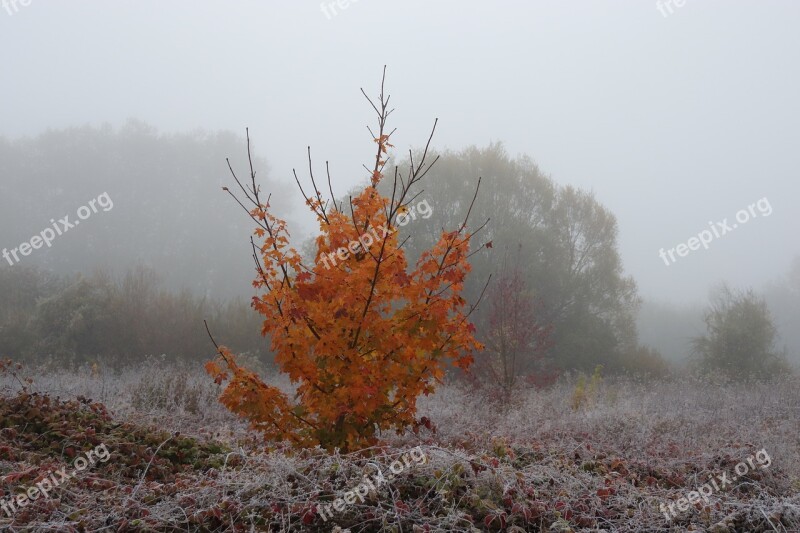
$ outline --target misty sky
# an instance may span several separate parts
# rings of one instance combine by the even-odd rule
[[[249,127],[259,156],[269,160],[271,176],[289,180],[292,168],[305,169],[306,145],[310,145],[321,170],[329,159],[340,194],[365,177],[361,167],[375,152],[366,127],[375,121],[358,88],[375,94],[383,65],[388,65],[387,83],[396,110],[392,117],[398,151],[424,144],[435,116],[440,119],[434,146],[455,149],[502,140],[511,155],[528,153],[554,181],[591,190],[618,217],[624,267],[637,280],[642,295],[675,302],[705,301],[709,286],[725,278],[735,286],[760,285],[787,272],[791,259],[799,254],[798,225],[800,141],[800,2],[687,0],[665,18],[652,0],[516,2],[351,0],[347,9],[326,7],[327,17],[319,1],[79,1],[31,0],[30,5],[0,9],[1,80],[0,135],[12,138],[75,125],[123,124],[129,117],[143,120],[165,132],[226,129],[241,134]],[[726,218],[732,227],[737,211],[766,197],[773,214],[754,218],[669,266],[657,255],[660,248],[671,249]]]

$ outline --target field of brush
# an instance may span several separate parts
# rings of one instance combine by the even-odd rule
[[[576,402],[576,379],[564,378],[548,389],[521,388],[504,407],[463,385],[449,384],[421,402],[419,415],[432,419],[435,431],[384,436],[383,445],[359,454],[327,453],[321,450],[295,451],[265,444],[216,402],[217,388],[199,368],[176,368],[154,358],[139,370],[117,373],[89,367],[69,371],[24,367],[17,377],[33,379],[24,393],[16,376],[0,375],[0,494],[6,503],[61,469],[69,474],[49,494],[0,511],[0,531],[21,531],[348,531],[354,532],[487,531],[714,531],[800,531],[800,380],[796,376],[774,383],[725,384],[684,378],[658,382],[606,378]],[[404,464],[402,472],[323,518],[320,511],[380,471],[388,475],[391,463],[418,446],[426,460]],[[676,502],[725,473],[736,480],[681,510]],[[78,471],[76,460],[102,444],[111,455]],[[743,461],[748,471],[737,478],[736,466]],[[770,461],[752,463],[760,450]],[[663,514],[672,503],[675,517]]]

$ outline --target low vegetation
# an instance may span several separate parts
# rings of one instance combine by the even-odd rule
[[[45,472],[71,464],[71,455],[105,442],[111,459],[81,473],[50,495],[10,517],[0,515],[0,530],[94,531],[113,525],[115,531],[513,531],[790,531],[800,527],[800,420],[800,383],[796,378],[775,382],[715,382],[690,378],[653,382],[611,377],[585,381],[583,401],[574,409],[573,399],[581,388],[577,377],[564,376],[546,390],[523,384],[515,390],[502,418],[497,414],[502,402],[492,403],[466,386],[447,384],[437,394],[420,400],[419,413],[434,424],[401,435],[385,434],[371,455],[331,453],[319,449],[270,451],[214,399],[219,389],[198,371],[153,360],[147,371],[130,369],[119,374],[89,365],[55,373],[43,367],[18,371],[0,377],[0,489],[7,495],[18,493]],[[658,505],[672,502],[764,447],[773,463],[711,497],[710,504],[687,510],[668,523]],[[406,471],[325,522],[317,507],[334,501],[380,467],[386,473],[392,460],[419,444],[429,460]],[[270,379],[271,384],[291,393],[288,380]],[[186,385],[175,386],[175,375],[186,375]],[[143,396],[143,382],[151,386]]]

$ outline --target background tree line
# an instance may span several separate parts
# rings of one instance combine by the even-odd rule
[[[236,166],[247,166],[243,138],[227,133],[162,134],[134,120],[121,129],[87,127],[48,132],[37,137],[12,141],[0,138],[0,223],[3,246],[14,247],[48,224],[50,218],[70,213],[104,190],[115,200],[114,210],[87,222],[92,225],[59,237],[51,249],[41,249],[13,268],[0,263],[0,355],[28,358],[52,356],[61,361],[106,360],[118,365],[153,353],[202,360],[211,352],[201,320],[211,319],[215,334],[235,350],[254,354],[269,362],[268,341],[258,336],[258,318],[249,307],[253,270],[248,239],[252,225],[220,190],[226,183],[226,157]],[[487,361],[503,352],[513,359],[513,375],[528,376],[570,370],[590,372],[601,363],[606,373],[627,371],[664,376],[672,364],[698,360],[698,351],[711,354],[711,345],[694,342],[701,336],[744,328],[717,327],[721,315],[737,312],[738,305],[686,309],[640,300],[634,280],[625,273],[618,249],[616,217],[588,192],[557,184],[527,156],[510,157],[500,143],[441,152],[422,189],[411,191],[432,206],[431,218],[418,218],[400,229],[410,262],[437,240],[442,228],[457,227],[471,201],[478,176],[483,180],[470,220],[490,220],[475,242],[492,242],[492,248],[471,256],[465,298],[476,302],[489,275],[495,276],[474,319],[486,347],[505,347],[486,354]],[[766,286],[763,297],[745,293],[752,304],[740,320],[761,326],[764,349],[750,357],[781,357],[784,342],[790,355],[800,352],[800,265],[798,260],[786,277]],[[289,186],[266,178],[278,214],[293,220],[282,199]],[[510,379],[501,359],[474,370]],[[257,169],[267,168],[266,161],[255,159]],[[739,354],[736,364],[750,369]],[[399,160],[402,173],[410,161]],[[382,184],[391,186],[391,175]]]
[[[68,215],[74,220],[76,210],[105,191],[114,202],[114,208],[85,221],[83,226],[56,238],[51,248],[41,248],[13,267],[34,266],[62,274],[90,273],[99,267],[122,275],[134,264],[156,269],[166,287],[175,290],[186,288],[194,294],[218,298],[249,295],[253,269],[249,254],[250,225],[221,191],[227,176],[226,157],[235,165],[247,164],[243,137],[225,132],[197,132],[182,134],[163,134],[140,122],[131,121],[121,128],[87,126],[50,131],[33,138],[10,140],[0,138],[0,247],[13,248],[52,224],[48,221]],[[278,212],[288,215],[281,201],[282,185],[269,179],[267,162],[257,158],[253,163],[263,170]],[[9,266],[5,260],[0,268]]]
[[[219,332],[217,336],[237,351],[262,361],[269,361],[268,346],[259,333],[261,325],[257,315],[243,299],[224,301],[194,295],[189,290],[171,291],[161,288],[157,272],[143,267],[135,268],[117,279],[102,270],[91,275],[57,276],[31,267],[0,268],[0,354],[19,360],[43,362],[48,361],[66,365],[90,362],[117,368],[142,361],[146,356],[166,354],[171,359],[185,362],[198,361],[211,357],[215,352],[209,341],[202,321],[206,320]]]

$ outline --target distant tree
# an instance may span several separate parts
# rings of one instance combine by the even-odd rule
[[[636,345],[623,353],[621,361],[622,366],[632,374],[642,377],[653,378],[662,378],[666,377],[670,374],[672,367],[658,350],[649,346],[643,345]]]
[[[694,354],[701,369],[707,372],[721,372],[730,378],[738,380],[752,377],[763,378],[773,377],[788,370],[785,358],[785,350],[777,350],[776,345],[777,335],[769,310],[763,298],[758,297],[751,289],[745,292],[734,292],[727,286],[723,285],[712,298],[712,302],[706,313],[705,320],[708,333],[693,340]]]
[[[615,217],[589,193],[570,187],[560,187],[541,171],[529,157],[510,158],[500,143],[483,148],[471,147],[458,152],[444,151],[423,188],[414,189],[426,198],[447,198],[446,202],[432,201],[433,213],[429,219],[415,221],[406,244],[410,258],[414,258],[433,243],[438,231],[457,222],[457,212],[470,202],[471,176],[481,176],[488,189],[475,203],[474,214],[481,219],[491,218],[492,223],[485,233],[485,240],[492,241],[496,249],[524,244],[518,259],[522,277],[528,287],[535,288],[538,306],[537,313],[542,322],[554,324],[552,358],[561,368],[576,368],[591,372],[597,364],[603,364],[607,371],[621,370],[623,363],[623,354],[636,346],[635,314],[638,304],[637,290],[633,279],[624,274],[617,244],[617,223]],[[474,276],[467,280],[464,293],[474,299],[481,291],[480,280],[497,271],[496,256],[480,252],[470,258]],[[482,323],[489,308],[484,308],[476,320]]]
[[[551,346],[552,325],[541,323],[536,313],[534,296],[528,288],[520,268],[519,262],[509,265],[507,256],[503,261],[503,271],[488,290],[487,298],[488,316],[482,337],[485,348],[484,355],[476,366],[475,372],[485,372],[484,379],[488,378],[494,386],[498,386],[506,402],[519,378],[526,374],[531,374],[541,369],[543,360]]]
[[[112,288],[108,283],[94,283],[88,279],[78,276],[76,280],[59,292],[42,299],[38,302],[34,323],[34,329],[38,335],[35,347],[35,353],[51,356],[64,363],[103,357],[114,357],[103,350],[109,346],[103,342],[110,330],[110,325],[116,318],[108,311],[113,297]]]
[[[39,337],[34,326],[34,318],[38,302],[63,290],[66,284],[55,275],[32,267],[20,265],[13,267],[0,266],[0,357],[10,357],[18,361],[28,358]]]
[[[556,196],[553,211],[547,219],[547,238],[553,243],[542,261],[548,280],[542,285],[551,291],[551,312],[556,328],[554,339],[557,362],[564,368],[576,368],[588,371],[600,363],[609,371],[623,370],[625,353],[635,349],[637,342],[635,314],[640,302],[634,280],[624,274],[621,260],[617,247],[617,222],[613,214],[595,200],[592,194],[567,186],[559,190]]]

